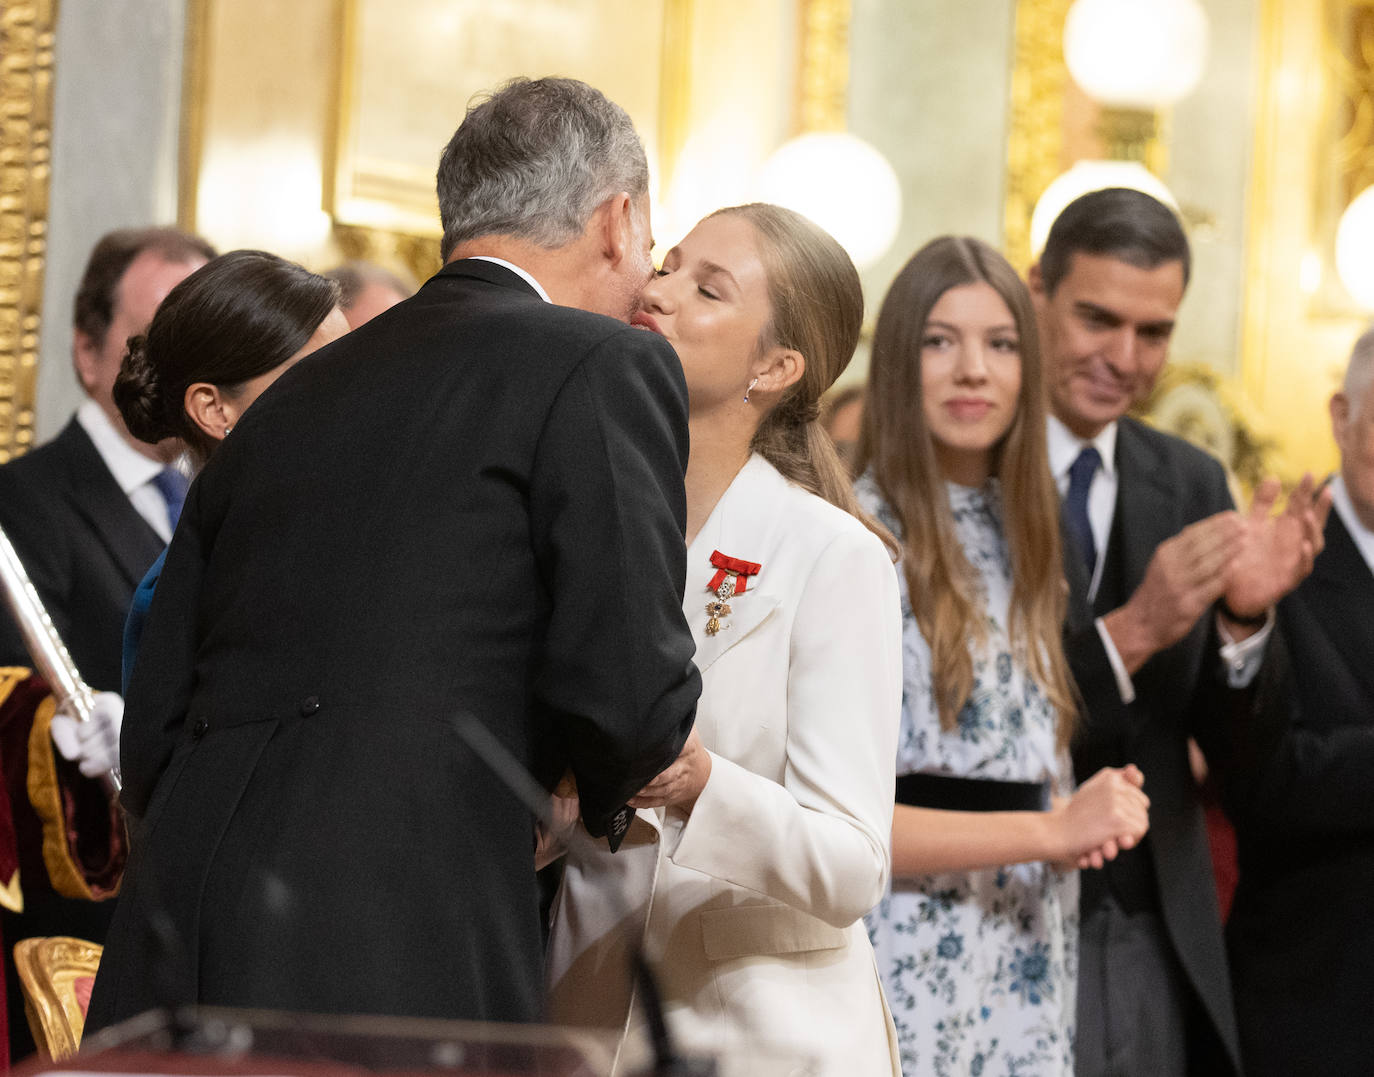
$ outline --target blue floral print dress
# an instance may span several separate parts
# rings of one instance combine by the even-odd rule
[[[993,869],[894,879],[888,894],[866,920],[899,1036],[904,1077],[1072,1075],[1077,963],[1077,874],[1038,862]],[[1012,579],[996,479],[977,489],[947,484],[956,535],[983,588],[987,640],[974,652],[974,686],[951,731],[941,729],[931,688],[930,651],[913,614],[904,573],[899,570],[903,620],[904,690],[896,773],[929,773],[1000,780],[1052,781],[1060,795],[1069,793],[1072,772],[1066,755],[1056,748],[1055,709],[1016,657],[1007,633]],[[900,537],[900,525],[870,476],[856,484],[860,503]]]

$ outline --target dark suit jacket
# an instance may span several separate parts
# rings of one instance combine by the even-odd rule
[[[459,738],[454,720],[469,713],[549,785],[570,765],[593,829],[676,756],[691,726],[699,684],[683,608],[686,438],[686,389],[677,357],[661,338],[600,316],[543,303],[516,274],[486,261],[451,263],[412,298],[297,365],[254,405],[193,484],[157,588],[131,681],[122,744],[125,805],[142,822],[92,999],[89,1026],[96,1028],[162,1001],[201,1002],[313,1011],[530,1021],[541,1014],[540,936],[531,815]],[[152,929],[159,916],[172,928],[170,946]]]
[[[163,541],[134,508],[109,471],[82,426],[73,418],[55,439],[0,468],[0,524],[14,545],[83,678],[98,690],[119,691],[123,625],[134,588],[163,547]],[[0,664],[33,665],[16,628],[0,604]]]
[[[1331,513],[1325,530],[1326,545],[1307,580],[1280,604],[1281,660],[1265,670],[1266,687],[1284,702],[1269,715],[1276,720],[1248,730],[1249,751],[1239,752],[1225,787],[1238,839],[1241,875],[1227,930],[1243,1050],[1249,1074],[1366,1074],[1374,1057],[1374,912],[1370,912],[1374,883],[1374,578],[1337,513]]]
[[[1081,782],[1102,767],[1135,762],[1145,775],[1145,791],[1151,797],[1150,830],[1145,841],[1109,868],[1109,876],[1139,880],[1153,893],[1177,956],[1220,1040],[1238,1070],[1239,1051],[1217,901],[1203,817],[1187,756],[1186,738],[1196,736],[1206,751],[1218,743],[1214,730],[1228,701],[1212,616],[1204,616],[1185,639],[1154,657],[1133,676],[1136,699],[1124,705],[1093,618],[1123,603],[1139,585],[1155,548],[1190,524],[1232,506],[1223,470],[1215,460],[1187,443],[1127,418],[1119,422],[1116,455],[1119,483],[1112,537],[1096,610],[1086,601],[1089,582],[1081,558],[1065,556],[1071,596],[1066,652],[1087,710],[1073,749],[1076,775]],[[1109,580],[1120,589],[1110,594]]]

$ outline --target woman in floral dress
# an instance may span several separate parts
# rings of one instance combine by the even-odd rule
[[[868,924],[898,1032],[904,1075],[1072,1075],[1077,943],[1077,867],[1093,867],[1140,840],[1149,824],[1141,774],[1133,767],[1103,769],[1074,793],[1066,748],[1075,715],[1074,694],[1059,640],[1066,594],[1061,567],[1058,499],[1048,467],[1039,352],[1030,295],[1007,261],[981,241],[946,236],[920,250],[897,277],[879,313],[859,456],[858,498],[903,544],[898,572],[903,612],[904,687],[893,832],[893,883]]]

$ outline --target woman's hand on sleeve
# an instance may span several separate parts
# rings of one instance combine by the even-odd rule
[[[712,769],[712,757],[702,744],[694,727],[678,758],[628,801],[629,806],[636,809],[675,806],[689,812],[704,789]]]
[[[1121,852],[1136,847],[1148,829],[1149,800],[1143,791],[1144,775],[1133,763],[1123,768],[1103,768],[1091,777],[1070,798],[1058,800],[1047,816],[1055,851],[1051,859],[1085,868],[1100,868]]]

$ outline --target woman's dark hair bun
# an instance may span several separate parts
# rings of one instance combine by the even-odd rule
[[[130,433],[141,441],[152,444],[175,435],[163,387],[156,368],[147,355],[147,336],[139,335],[128,339],[127,349],[113,387],[113,398]]]

